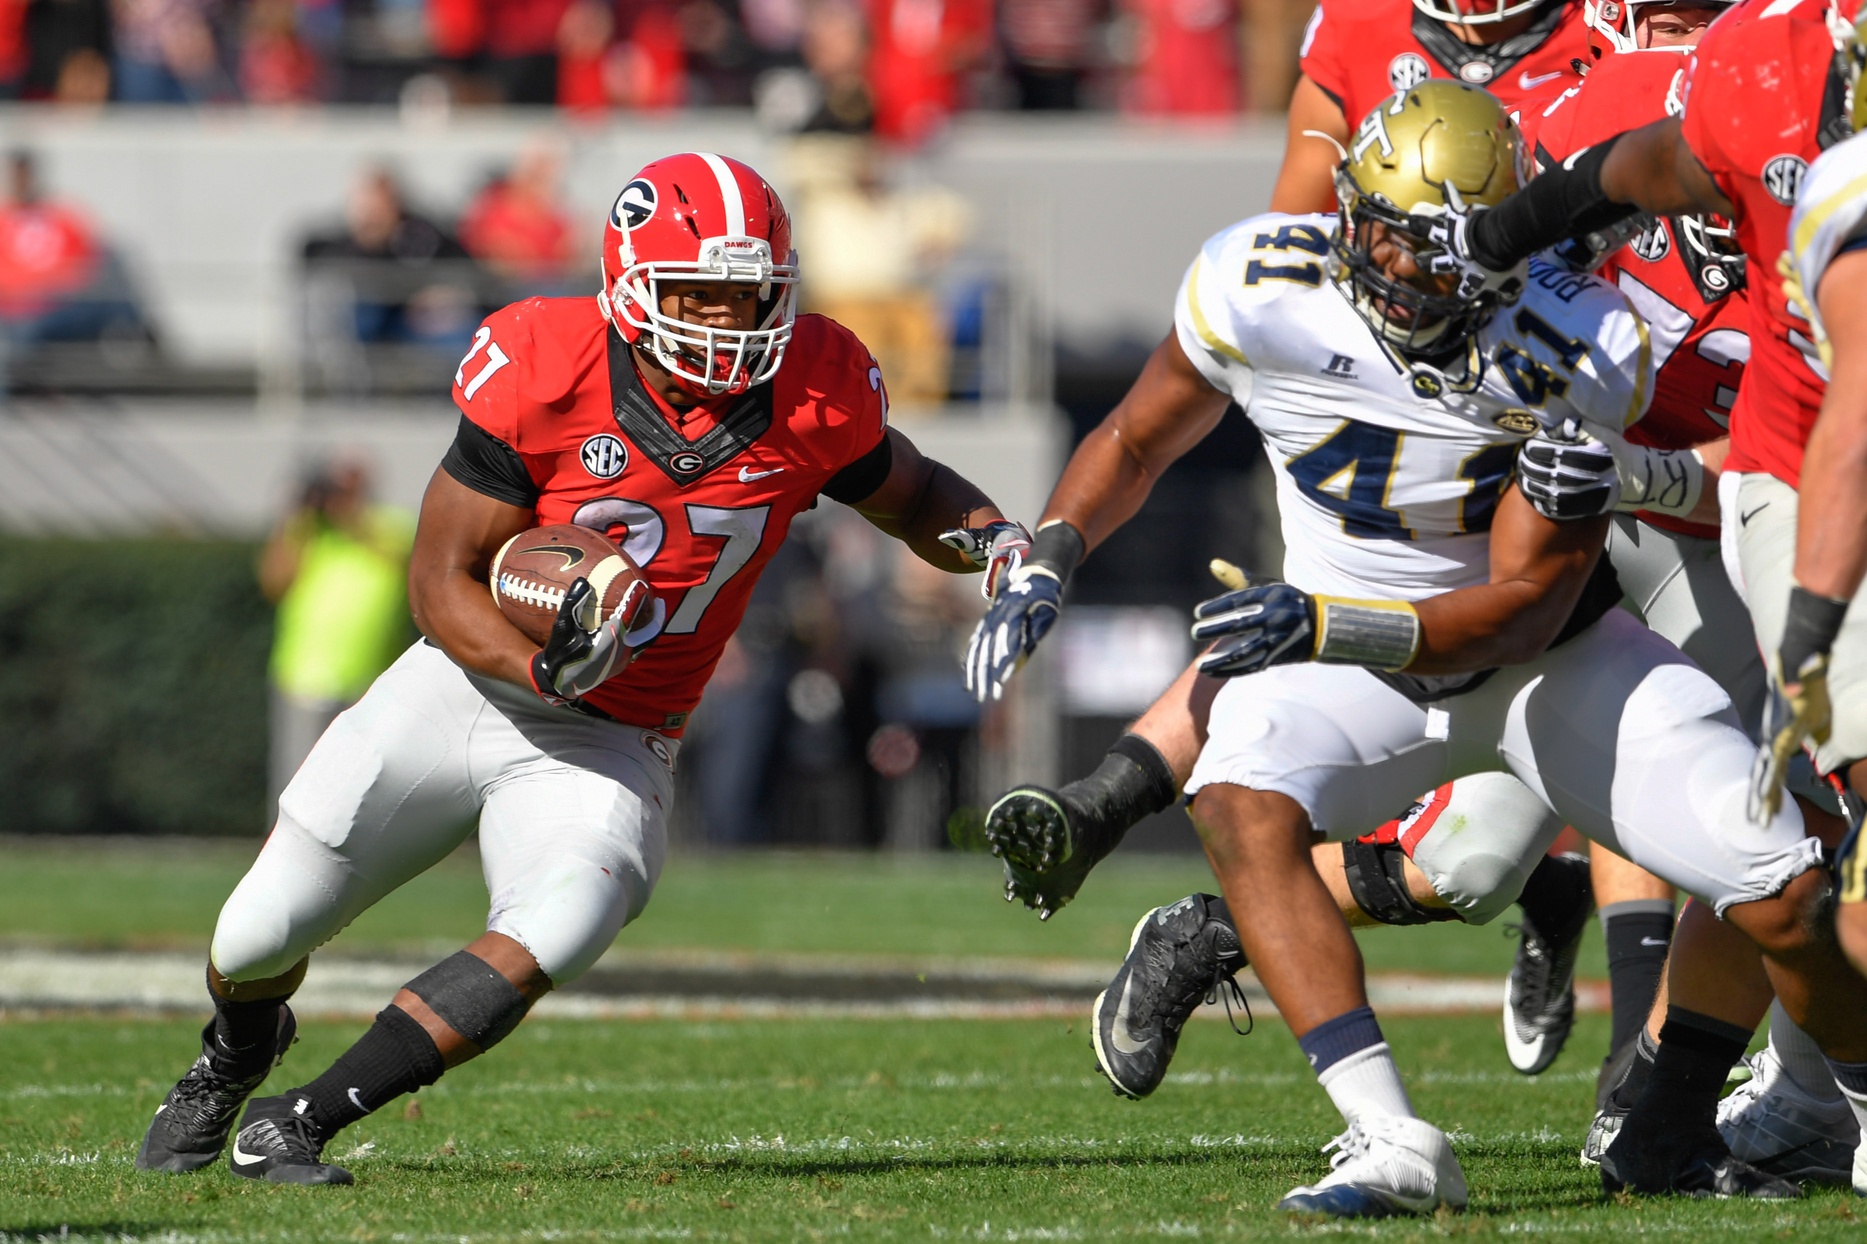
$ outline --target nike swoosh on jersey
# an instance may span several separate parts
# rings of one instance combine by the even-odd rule
[[[1145,1043],[1133,1041],[1129,1036],[1129,1013],[1132,988],[1135,978],[1132,972],[1124,985],[1123,992],[1111,1029],[1111,1043],[1118,1052],[1129,1055],[1137,1054],[1145,1051],[1147,1047]]]
[[[249,1165],[265,1161],[266,1155],[254,1155],[246,1152],[241,1149],[237,1134],[232,1147],[232,1160],[237,1165]]]
[[[1543,84],[1561,77],[1563,71],[1554,71],[1549,73],[1533,76],[1526,71],[1520,73],[1519,81],[1520,89],[1527,91]]]
[[[748,467],[742,466],[739,471],[738,478],[741,483],[748,483],[782,472],[785,468],[781,467],[768,470],[754,472]]]

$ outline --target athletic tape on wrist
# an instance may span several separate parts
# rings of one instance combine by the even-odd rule
[[[1459,919],[1457,913],[1449,908],[1428,908],[1417,902],[1410,894],[1404,870],[1404,853],[1397,843],[1369,843],[1357,840],[1342,843],[1345,878],[1351,895],[1364,913],[1379,923],[1397,926],[1417,925]]]
[[[1416,655],[1420,640],[1420,626],[1417,611],[1407,602],[1348,599],[1315,594],[1313,599],[1317,626],[1315,660],[1324,663],[1354,664],[1390,671],[1404,669]]]
[[[1039,527],[1033,538],[1031,553],[1025,564],[1047,569],[1062,583],[1067,583],[1070,575],[1086,554],[1086,540],[1074,526],[1063,520],[1054,520]]]
[[[434,1014],[464,1038],[484,1051],[509,1035],[523,1019],[531,1006],[517,988],[487,962],[463,949],[408,982],[406,988],[424,1002]]]
[[[1829,653],[1844,622],[1850,603],[1812,593],[1798,585],[1792,584],[1779,655],[1782,666],[1781,675],[1785,681],[1794,681],[1810,657]]]

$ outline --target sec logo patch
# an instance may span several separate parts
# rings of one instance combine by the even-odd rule
[[[1413,53],[1405,53],[1394,58],[1390,63],[1388,74],[1390,85],[1395,91],[1409,90],[1430,78],[1430,71],[1423,57]]]
[[[621,474],[627,465],[628,457],[627,448],[620,438],[612,434],[601,434],[585,440],[580,450],[580,458],[585,468],[592,476],[602,479],[612,479]]]
[[[1803,177],[1808,167],[1806,161],[1792,154],[1783,154],[1772,158],[1764,165],[1761,175],[1762,184],[1771,197],[1784,206],[1794,206]]]

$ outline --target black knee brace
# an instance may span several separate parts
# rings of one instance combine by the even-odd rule
[[[1345,877],[1352,896],[1362,911],[1377,922],[1399,926],[1424,924],[1459,919],[1457,913],[1450,909],[1427,908],[1418,903],[1410,894],[1404,872],[1405,854],[1397,843],[1373,843],[1351,840],[1342,844]]]
[[[464,1038],[485,1051],[515,1030],[531,1005],[511,982],[480,958],[463,949],[407,983],[406,988],[422,1000],[434,1014]]]

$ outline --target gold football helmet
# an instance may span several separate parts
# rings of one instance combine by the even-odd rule
[[[1474,296],[1458,297],[1448,279],[1427,275],[1435,247],[1427,241],[1430,225],[1449,207],[1495,206],[1525,181],[1521,138],[1501,104],[1487,92],[1453,80],[1431,80],[1393,95],[1369,112],[1354,134],[1335,178],[1341,223],[1335,243],[1335,276],[1375,332],[1403,353],[1419,356],[1445,354],[1465,343],[1501,305],[1514,301],[1522,286],[1521,272],[1494,277]],[[1391,272],[1394,245],[1413,256],[1413,274],[1399,277]],[[1373,251],[1379,245],[1389,260],[1377,263]]]

